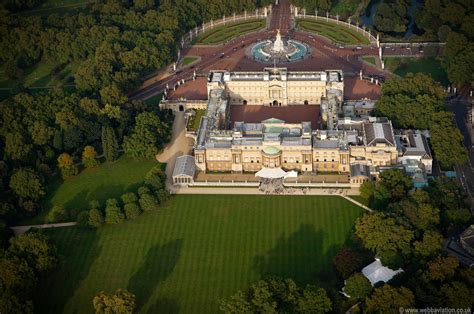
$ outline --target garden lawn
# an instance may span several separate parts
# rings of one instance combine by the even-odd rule
[[[163,96],[163,93],[159,93],[143,101],[145,104],[150,105],[159,105],[160,102]]]
[[[196,115],[189,118],[187,125],[187,130],[190,131],[197,131],[200,125],[201,120],[204,115],[205,115],[206,111],[207,110],[200,109],[196,109]]]
[[[297,27],[302,30],[314,33],[328,38],[332,41],[341,44],[346,44],[351,45],[362,44],[366,45],[370,44],[368,38],[357,32],[353,29],[350,29],[346,26],[332,22],[326,22],[322,16],[318,20],[310,19],[297,19]]]
[[[376,61],[375,57],[371,56],[363,56],[361,57],[363,61],[367,62],[375,66],[376,65]]]
[[[246,35],[244,34],[255,32],[265,27],[266,23],[266,19],[249,19],[249,20],[234,23],[230,22],[225,25],[216,26],[208,31],[205,32],[197,36],[193,41],[194,44],[198,44],[211,45],[219,44],[230,40],[239,36]]]
[[[340,289],[330,262],[340,246],[348,241],[355,219],[362,214],[362,209],[338,196],[177,195],[158,211],[145,213],[135,220],[121,225],[107,226],[94,230],[73,227],[44,230],[57,245],[63,261],[54,274],[43,280],[38,291],[36,313],[89,313],[93,311],[91,300],[95,294],[103,290],[111,292],[119,288],[125,288],[136,294],[137,313],[217,313],[220,301],[259,279],[269,275],[294,278],[300,284],[313,283],[327,288]]]
[[[189,64],[193,63],[199,59],[199,57],[197,56],[186,56],[182,59],[184,60],[182,62],[183,66],[191,65]]]
[[[48,192],[43,203],[45,210],[38,215],[32,218],[22,222],[22,224],[34,224],[43,223],[49,209],[54,205],[63,205],[67,211],[74,216],[78,212],[89,208],[89,202],[92,200],[97,200],[103,204],[109,198],[119,198],[123,193],[131,191],[136,192],[137,188],[143,183],[146,173],[154,166],[159,164],[155,161],[136,161],[123,155],[119,160],[109,163],[102,163],[99,167],[92,169],[85,169],[78,175],[63,181],[57,181],[48,187]]]
[[[417,73],[419,72],[429,74],[433,77],[433,79],[439,82],[444,86],[448,86],[449,82],[446,71],[442,66],[440,59],[432,58],[419,58],[397,57],[389,57],[384,59],[386,69],[400,76],[404,76],[408,73]]]

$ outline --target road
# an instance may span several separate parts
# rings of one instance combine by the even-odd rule
[[[464,138],[464,144],[468,151],[468,159],[466,163],[462,165],[456,166],[456,171],[461,182],[465,190],[472,199],[474,195],[474,151],[470,131],[470,121],[468,120],[468,116],[470,103],[468,98],[469,88],[468,86],[464,86],[455,97],[448,101],[447,108],[455,114],[455,121]]]

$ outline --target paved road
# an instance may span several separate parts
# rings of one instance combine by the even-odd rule
[[[456,171],[461,182],[464,188],[471,198],[472,201],[474,194],[474,154],[473,143],[471,142],[470,125],[470,121],[468,121],[468,116],[470,103],[468,100],[469,87],[464,87],[459,92],[459,94],[448,102],[448,109],[455,114],[455,121],[457,126],[463,135],[464,139],[464,144],[468,151],[468,161],[463,165],[456,166]]]
[[[166,146],[162,152],[155,157],[160,162],[167,164],[166,169],[167,180],[166,185],[169,191],[172,187],[172,175],[175,163],[175,159],[179,156],[184,154],[188,154],[191,152],[193,144],[193,140],[186,137],[184,112],[176,112],[172,132],[172,137],[170,141]]]
[[[250,44],[260,40],[275,38],[275,29],[280,28],[283,34],[287,34],[292,38],[305,42],[312,49],[312,55],[304,60],[288,64],[281,64],[291,70],[323,70],[331,68],[336,69],[341,69],[347,72],[357,72],[361,69],[367,74],[389,75],[380,70],[359,61],[357,57],[365,55],[379,55],[376,47],[364,47],[360,50],[353,47],[340,48],[336,45],[332,45],[327,38],[322,37],[312,34],[290,30],[291,17],[288,1],[285,0],[273,8],[269,30],[253,33],[235,39],[225,44],[211,47],[193,46],[184,50],[181,55],[193,55],[201,57],[201,61],[196,63],[193,68],[187,68],[166,78],[147,85],[129,95],[130,99],[145,99],[162,91],[168,85],[171,89],[179,80],[191,78],[194,71],[206,75],[211,70],[218,70],[258,71],[267,65],[257,62],[247,56]]]
[[[9,227],[14,233],[17,236],[25,233],[31,229],[32,228],[42,229],[53,228],[68,227],[77,225],[77,222],[68,222],[64,223],[60,223],[46,224],[36,225],[18,226]]]

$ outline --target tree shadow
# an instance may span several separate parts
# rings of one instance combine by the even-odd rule
[[[150,248],[143,263],[134,275],[130,278],[127,289],[136,295],[137,312],[139,311],[148,300],[157,286],[159,282],[163,281],[171,274],[179,259],[182,246],[182,239],[177,239],[162,245],[156,245]],[[177,304],[174,306],[175,301],[167,299],[155,302],[154,307],[164,307],[177,308]]]
[[[147,313],[151,314],[158,313],[164,313],[171,314],[178,313],[179,311],[179,306],[177,302],[173,299],[167,298],[161,298],[163,299],[158,299],[147,311]]]
[[[321,274],[327,271],[328,264],[326,254],[327,253],[322,251],[324,235],[322,231],[314,229],[314,226],[307,224],[303,224],[296,232],[287,237],[283,234],[279,237],[277,245],[264,255],[256,256],[254,260],[254,267],[262,277],[275,276],[294,279],[298,284],[305,284],[318,282]]]
[[[60,255],[59,260],[59,264],[53,272],[46,278],[42,278],[39,282],[34,298],[35,312],[40,313],[61,313],[65,312],[65,307],[67,303],[74,295],[80,287],[81,283],[89,274],[90,269],[95,260],[100,254],[102,248],[99,244],[99,239],[96,229],[83,229],[79,227],[68,227],[75,229],[64,234],[60,234],[66,229],[61,228],[48,230],[47,235],[54,239],[53,243],[57,246],[58,251]]]

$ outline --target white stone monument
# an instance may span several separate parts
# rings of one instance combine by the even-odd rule
[[[280,30],[278,28],[277,31],[276,38],[273,45],[272,51],[277,52],[284,52],[285,50],[283,42],[281,38]]]

